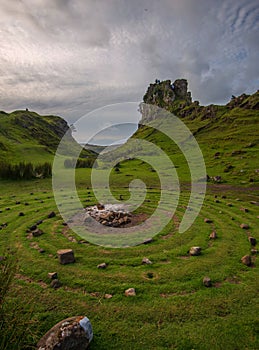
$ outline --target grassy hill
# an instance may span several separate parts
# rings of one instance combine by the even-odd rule
[[[208,175],[212,181],[214,176],[221,176],[223,182],[247,184],[253,182],[259,183],[259,159],[258,155],[259,149],[259,91],[250,96],[244,94],[238,97],[233,97],[231,101],[225,106],[214,105],[206,106],[199,106],[199,102],[188,102],[183,99],[177,99],[170,102],[162,100],[166,90],[163,82],[157,84],[155,93],[159,96],[158,91],[160,91],[160,100],[154,99],[145,95],[143,100],[162,108],[163,108],[180,118],[194,135],[202,151],[206,165]],[[171,158],[183,180],[188,180],[185,160],[177,146],[167,136],[156,130],[156,126],[159,126],[162,122],[164,129],[172,128],[171,118],[169,114],[164,117],[158,118],[151,122],[148,115],[143,115],[143,122],[151,125],[151,128],[142,124],[133,137],[146,140],[156,144],[168,154]]]
[[[13,113],[0,112],[0,161],[3,160],[13,163],[17,163],[21,161],[37,163],[40,163],[53,160],[57,148],[62,137],[69,129],[69,127],[65,120],[57,116],[41,116],[37,113],[25,110],[11,112]],[[75,149],[78,145],[69,132],[67,135],[67,149]],[[83,151],[82,156],[94,155],[94,153],[90,151]]]

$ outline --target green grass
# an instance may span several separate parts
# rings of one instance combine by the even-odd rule
[[[10,246],[17,250],[21,278],[16,279],[13,288],[19,293],[21,300],[29,297],[34,298],[34,319],[38,325],[35,329],[38,338],[58,321],[72,315],[80,314],[87,315],[91,320],[94,331],[94,338],[90,349],[246,349],[255,349],[259,347],[258,330],[258,266],[249,268],[241,264],[240,258],[251,251],[246,232],[238,226],[243,222],[249,223],[251,235],[259,239],[258,224],[258,207],[249,202],[258,199],[258,190],[249,191],[245,186],[231,186],[225,191],[221,191],[220,185],[209,188],[201,213],[191,228],[185,234],[179,234],[172,223],[164,231],[154,239],[153,243],[125,249],[115,249],[87,244],[69,242],[68,236],[81,240],[72,231],[62,235],[62,218],[58,215],[54,218],[47,220],[47,214],[53,210],[58,213],[53,197],[50,180],[28,182],[0,182],[1,199],[0,204],[0,223],[7,222],[8,226],[0,231],[1,247]],[[121,174],[113,173],[111,181],[114,185],[113,190],[115,197],[122,193],[127,195],[127,189],[122,174],[129,173],[136,177],[140,175],[140,169],[134,171],[137,161],[132,160],[129,166],[124,162],[120,168]],[[90,183],[88,169],[77,169],[78,190],[82,202],[90,205],[96,202],[91,190],[86,189]],[[155,186],[155,173],[148,171],[144,163],[143,178],[154,185],[148,194],[150,201],[145,201],[141,208],[142,212],[151,213],[159,196],[159,185]],[[56,251],[61,248],[73,248],[77,260],[75,264],[62,266],[58,263]],[[26,233],[27,228],[41,218],[45,221],[40,226],[44,233],[42,236],[28,240]],[[57,271],[63,286],[57,290],[53,290],[47,277],[47,272]],[[180,220],[189,197],[188,191],[182,191],[176,215]],[[188,257],[187,252],[192,245],[202,246],[202,255],[198,257]],[[136,288],[137,297],[124,297],[124,290],[130,287]],[[202,278],[207,275],[212,279],[213,288],[203,287]],[[209,241],[209,235],[215,228],[219,238],[213,242]],[[154,264],[147,266],[141,265],[142,257],[148,257]],[[98,270],[96,266],[103,261],[109,264],[107,270]],[[46,251],[42,254],[31,246],[36,243]],[[203,223],[206,216],[213,220],[212,224]],[[106,293],[113,294],[113,299],[104,299]],[[217,193],[220,203],[214,202],[214,193]],[[245,207],[249,209],[248,213],[241,212],[240,207]],[[26,214],[23,218],[17,215],[22,211]],[[226,193],[227,199],[219,198]],[[227,206],[229,202],[233,203],[232,207]],[[238,196],[242,201],[235,201]]]
[[[254,182],[259,183],[259,157],[258,159],[259,146],[258,129],[259,125],[258,110],[245,110],[240,108],[236,108],[232,110],[228,110],[222,105],[223,112],[220,108],[214,119],[203,119],[198,116],[194,119],[190,118],[183,119],[184,122],[194,135],[201,149],[206,165],[208,175],[212,177],[218,175],[222,176],[222,181],[226,183],[236,184]],[[162,133],[147,127],[142,127],[135,133],[134,137],[156,143],[164,151],[168,154],[173,162],[178,168],[179,175],[183,181],[188,181],[188,167],[183,155],[173,141]],[[163,118],[163,128],[170,130],[173,124],[169,117]],[[161,123],[161,119],[151,123],[152,127],[159,127]],[[227,170],[230,165],[231,169]]]

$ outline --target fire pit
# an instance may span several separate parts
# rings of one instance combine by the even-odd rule
[[[107,204],[105,205],[101,204],[97,204],[97,205],[85,208],[86,213],[85,217],[85,221],[87,221],[89,217],[93,218],[98,222],[103,225],[111,227],[121,227],[131,223],[132,214],[127,210],[127,206],[126,205],[118,204]]]

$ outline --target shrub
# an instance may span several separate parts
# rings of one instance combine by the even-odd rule
[[[51,177],[52,173],[52,167],[50,163],[46,162],[45,163],[34,166],[31,162],[27,163],[21,162],[18,164],[13,164],[6,162],[1,161],[3,162],[0,162],[0,178],[4,179],[21,180],[19,179],[29,180],[35,178],[42,178]]]

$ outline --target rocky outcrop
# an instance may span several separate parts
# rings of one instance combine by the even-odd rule
[[[149,122],[155,119],[164,117],[169,114],[163,112],[167,111],[178,114],[180,117],[179,112],[187,106],[191,108],[192,111],[200,104],[196,102],[192,103],[191,93],[188,90],[188,83],[186,79],[178,79],[173,83],[169,80],[162,81],[156,80],[155,83],[149,85],[146,93],[143,98],[144,103],[140,104],[140,112],[142,115],[142,119],[140,122],[140,126],[142,122]]]
[[[158,105],[156,106],[163,107],[171,103],[175,100],[175,95],[171,82],[171,80],[167,80],[161,82],[157,80],[154,84],[150,84],[146,93],[143,98],[144,103]]]
[[[161,81],[156,79],[155,83],[149,85],[146,93],[143,98],[143,102],[140,106],[140,111],[142,115],[142,119],[139,126],[143,123],[152,121],[152,120],[167,116],[169,115],[151,107],[155,106],[160,107],[160,108],[176,115],[182,118],[186,118],[192,120],[197,118],[202,121],[205,120],[213,121],[226,112],[225,106],[215,105],[211,104],[207,106],[200,106],[198,101],[192,102],[191,92],[188,91],[188,83],[186,79],[176,79],[173,84],[170,80]],[[259,110],[259,89],[257,92],[251,95],[243,94],[237,97],[233,96],[230,102],[226,106],[228,109],[239,108],[255,110]]]
[[[182,100],[191,105],[192,101],[191,94],[188,90],[188,83],[186,79],[177,79],[172,85],[171,80],[167,80],[160,82],[158,79],[154,84],[150,84],[146,93],[143,98],[144,103],[149,104],[153,104],[161,108],[171,106],[175,100]]]
[[[188,104],[192,103],[191,92],[189,92],[187,91],[188,85],[188,83],[186,79],[177,79],[173,84],[174,94],[175,92],[176,99],[185,100]]]
[[[257,92],[251,95],[248,95],[244,93],[242,95],[235,97],[237,96],[232,96],[232,97],[230,101],[227,105],[227,106],[229,109],[238,108],[251,109],[255,110],[259,110],[259,89]]]

